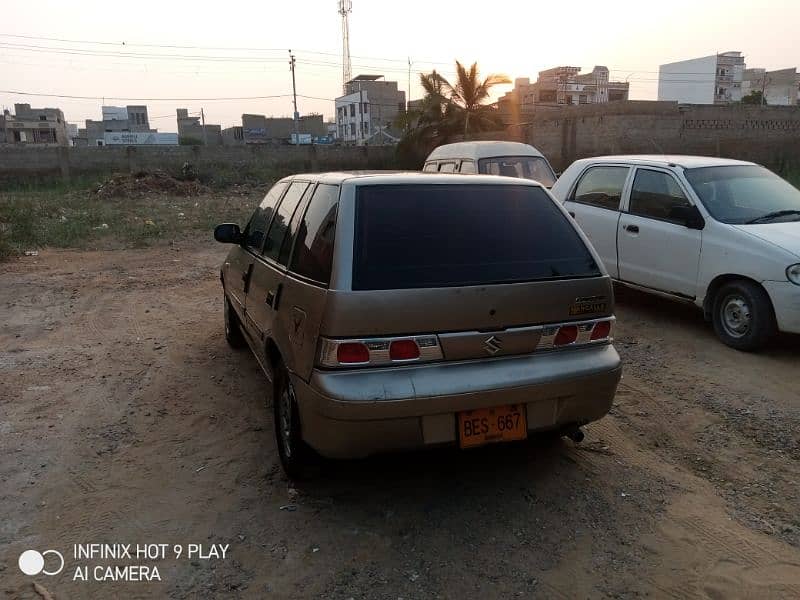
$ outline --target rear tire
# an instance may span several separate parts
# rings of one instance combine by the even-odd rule
[[[241,331],[239,319],[232,307],[228,298],[224,296],[224,317],[225,337],[227,342],[232,348],[237,349],[242,348],[247,344]]]
[[[740,351],[754,351],[763,347],[775,333],[777,329],[774,313],[769,297],[762,287],[752,281],[738,280],[723,285],[718,291],[714,299],[712,318],[714,329],[718,337],[727,345]]]
[[[275,430],[275,438],[281,465],[286,475],[291,479],[303,479],[309,477],[311,468],[314,464],[315,453],[302,439],[300,424],[299,412],[293,386],[287,370],[284,365],[279,363],[276,367],[273,406]]]

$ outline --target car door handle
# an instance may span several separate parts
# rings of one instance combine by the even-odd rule
[[[249,280],[251,276],[253,268],[252,262],[243,272],[242,275],[242,280],[246,285]]]
[[[282,284],[279,284],[275,291],[268,291],[265,302],[275,310],[277,310],[280,298],[280,294],[282,289]]]
[[[625,225],[624,228],[627,231],[631,233],[639,233],[639,227],[636,225]]]

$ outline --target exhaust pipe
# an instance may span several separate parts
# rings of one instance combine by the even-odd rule
[[[571,440],[575,443],[579,443],[583,441],[585,437],[584,433],[579,427],[575,427],[566,431],[565,435]]]

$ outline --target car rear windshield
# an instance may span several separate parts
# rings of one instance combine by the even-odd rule
[[[549,188],[553,186],[556,180],[555,176],[549,164],[544,158],[524,156],[508,156],[479,159],[479,173],[529,179],[534,180]]]
[[[356,223],[353,282],[353,290],[375,290],[461,286],[598,276],[601,272],[576,230],[543,189],[535,186],[442,184],[438,185],[367,185],[358,187],[356,199]]]

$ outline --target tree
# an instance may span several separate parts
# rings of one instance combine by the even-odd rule
[[[512,83],[506,75],[496,74],[489,75],[481,81],[479,75],[477,63],[473,63],[468,71],[459,61],[456,61],[457,80],[454,86],[444,80],[444,84],[449,93],[450,99],[459,120],[463,120],[463,131],[465,138],[469,135],[470,128],[475,131],[489,130],[500,125],[496,110],[493,106],[486,104],[492,88],[497,85]]]
[[[466,137],[472,132],[491,130],[503,126],[495,107],[487,102],[492,88],[497,85],[511,82],[507,76],[494,74],[481,80],[476,62],[468,70],[456,60],[457,79],[454,85],[436,71],[420,75],[420,84],[424,91],[424,95],[415,108],[399,115],[396,125],[403,131],[403,137],[398,147],[398,154],[405,167],[418,166],[431,150],[437,146],[452,140],[456,136]]]
[[[763,93],[761,90],[753,90],[748,94],[742,97],[741,103],[751,105],[766,105],[767,103]]]

